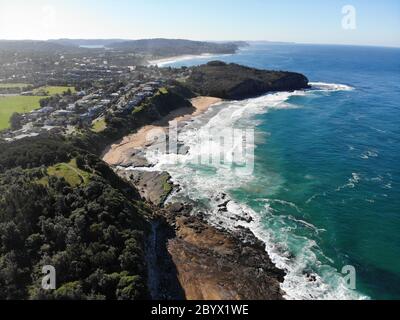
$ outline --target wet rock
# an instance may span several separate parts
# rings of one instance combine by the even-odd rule
[[[217,229],[194,217],[176,217],[177,231],[176,239],[171,239],[168,244],[168,250],[176,267],[178,278],[187,299],[219,299],[223,300],[242,299],[282,299],[283,293],[280,288],[279,282],[283,281],[284,272],[274,266],[265,250],[254,241],[255,245],[249,242],[245,243],[226,232]]]
[[[247,223],[249,223],[253,222],[253,218],[250,216],[236,216],[238,221],[243,221]]]
[[[315,274],[308,272],[305,273],[305,274],[307,278],[308,281],[313,282],[317,281],[317,278]]]
[[[170,175],[166,172],[133,170],[118,170],[117,173],[135,187],[139,192],[142,197],[151,203],[157,206],[162,206],[166,199],[173,189],[173,185],[170,181]]]
[[[227,206],[230,201],[227,201],[223,203],[218,205],[218,212],[228,212]]]
[[[176,214],[177,213],[181,213],[185,208],[184,204],[180,203],[174,203],[170,204],[167,208],[167,209]]]
[[[120,163],[119,162],[119,166],[126,168],[131,167],[150,167],[152,166],[144,156],[140,154],[135,154],[130,157],[124,160]]]
[[[190,149],[188,146],[182,145],[178,145],[178,148],[177,153],[180,155],[184,155],[188,154],[188,153]]]

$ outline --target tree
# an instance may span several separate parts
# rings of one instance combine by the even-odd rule
[[[65,96],[71,96],[72,94],[72,92],[70,88],[67,88],[69,89],[62,94]]]
[[[3,144],[0,154],[0,164],[3,168],[0,179],[0,299],[142,299],[148,297],[144,242],[150,228],[143,214],[150,214],[149,209],[144,204],[132,200],[138,199],[137,191],[124,182],[96,156],[74,147],[68,141],[52,136],[27,138],[8,144]],[[47,166],[60,162],[69,161],[73,156],[91,176],[88,183],[71,188],[63,177],[49,175]],[[41,286],[43,265],[53,265],[57,271],[57,291],[44,291]]]
[[[20,113],[14,112],[11,116],[10,120],[9,120],[11,128],[14,131],[18,130],[22,128],[22,117]]]

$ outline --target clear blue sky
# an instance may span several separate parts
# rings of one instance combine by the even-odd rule
[[[118,38],[131,39],[160,37],[173,38],[182,38],[198,40],[259,40],[288,41],[308,43],[331,43],[400,46],[400,0],[344,0],[219,0],[53,0],[0,0],[0,39],[37,39],[60,38]],[[343,5],[353,5],[356,10],[356,30],[346,30],[342,28],[342,9]]]

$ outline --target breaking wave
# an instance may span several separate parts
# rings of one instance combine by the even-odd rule
[[[255,183],[264,177],[257,177],[253,174],[245,175],[237,175],[230,165],[218,164],[199,164],[195,161],[201,156],[209,156],[218,151],[218,145],[207,149],[198,143],[197,137],[213,130],[219,130],[224,128],[256,126],[254,115],[265,113],[273,109],[285,109],[294,107],[288,101],[291,97],[308,95],[312,91],[330,91],[353,90],[349,86],[337,84],[311,83],[313,89],[275,93],[248,100],[227,102],[220,104],[205,114],[196,118],[185,126],[179,134],[179,141],[189,148],[187,154],[169,155],[160,155],[147,150],[146,156],[156,170],[168,171],[172,177],[172,180],[180,186],[180,190],[171,197],[176,200],[192,201],[211,224],[224,229],[234,231],[239,227],[249,228],[255,235],[265,243],[268,254],[277,267],[286,271],[287,275],[281,286],[287,299],[358,299],[367,298],[347,288],[341,274],[329,264],[333,262],[323,254],[315,240],[296,234],[293,230],[299,228],[305,228],[316,234],[324,231],[306,221],[297,219],[289,215],[276,215],[270,205],[273,201],[300,211],[296,204],[277,199],[258,199],[258,206],[253,206],[232,196],[232,189],[248,186],[251,182]],[[282,184],[282,180],[278,174],[269,177],[276,189]],[[346,186],[355,185],[359,180],[359,176],[354,173]],[[298,249],[295,253],[290,250],[290,245],[295,244]]]
[[[329,91],[350,91],[354,90],[354,88],[348,85],[342,84],[338,84],[319,82],[310,82],[309,84],[314,90]]]

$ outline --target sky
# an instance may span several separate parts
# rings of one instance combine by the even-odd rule
[[[178,38],[196,40],[261,40],[305,43],[371,45],[400,47],[400,0],[394,0],[301,0],[133,0],[0,0],[0,39],[30,39],[41,40],[63,38],[85,39],[106,38],[134,39],[151,38]]]

